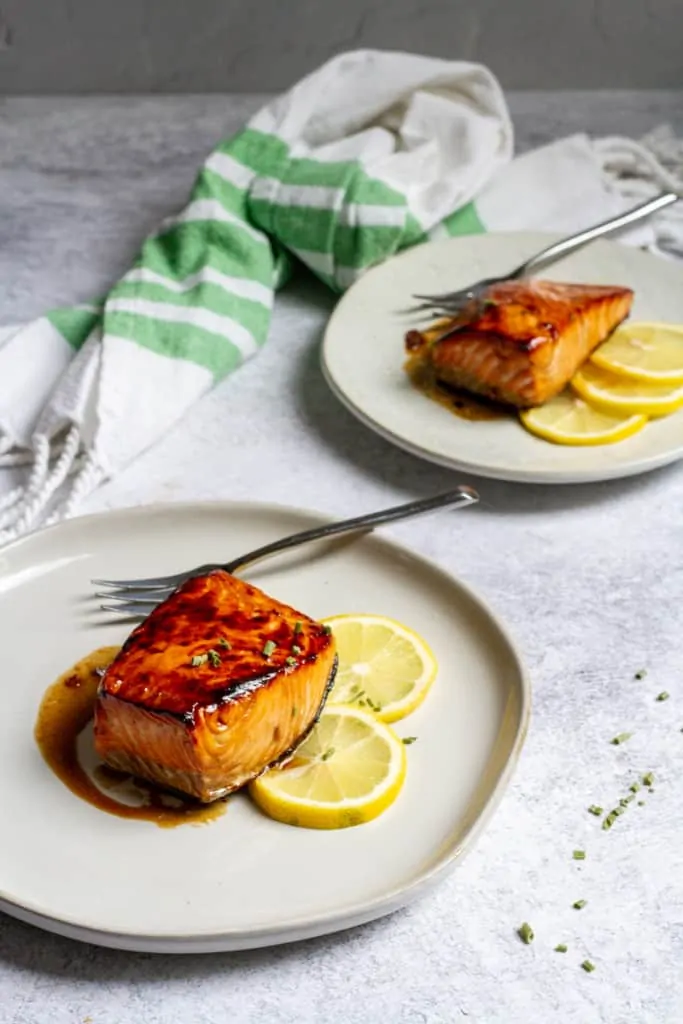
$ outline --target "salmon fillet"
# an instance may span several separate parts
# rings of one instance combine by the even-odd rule
[[[335,676],[337,661],[334,638],[324,626],[247,583],[220,570],[189,580],[153,611],[131,634],[99,683],[95,712],[95,744],[98,754],[113,767],[208,803],[237,789],[292,753],[315,724]]]
[[[623,287],[564,284],[548,281],[530,280],[504,282],[490,287],[470,315],[426,332],[411,331],[406,336],[406,348],[413,357],[422,349],[437,379],[449,385],[475,392],[497,401],[522,408],[539,405],[560,392],[589,355],[630,313],[634,292]]]

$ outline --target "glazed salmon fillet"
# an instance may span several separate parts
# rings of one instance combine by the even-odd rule
[[[100,681],[95,711],[95,745],[98,753],[108,765],[208,803],[237,789],[292,753],[314,726],[334,679],[337,661],[334,639],[326,627],[243,581],[219,570],[189,580],[153,611],[131,634]]]
[[[634,292],[623,287],[564,284],[548,281],[531,280],[504,282],[491,287],[466,319],[461,319],[450,328],[447,321],[431,332],[408,332],[405,348],[413,355],[422,348],[437,379],[447,384],[483,395],[496,401],[522,408],[539,405],[560,392],[588,356],[630,313]]]

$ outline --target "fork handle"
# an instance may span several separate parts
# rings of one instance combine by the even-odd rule
[[[226,571],[232,573],[267,556],[281,552],[308,542],[332,537],[356,531],[370,531],[381,524],[407,519],[448,507],[456,508],[474,504],[479,500],[479,495],[472,487],[461,486],[452,491],[429,498],[422,499],[351,519],[327,524],[300,532],[263,546],[245,554],[220,567]]]
[[[536,270],[538,266],[572,252],[594,239],[612,232],[643,219],[681,199],[677,193],[666,192],[619,215],[551,245],[522,264],[511,276],[515,278],[524,276]]]

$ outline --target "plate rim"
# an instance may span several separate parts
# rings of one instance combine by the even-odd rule
[[[379,422],[352,400],[335,379],[327,359],[330,346],[330,329],[340,310],[357,285],[366,278],[364,274],[340,297],[326,325],[319,351],[319,363],[323,377],[332,394],[367,428],[390,443],[424,461],[460,472],[466,472],[482,478],[508,482],[552,486],[599,482],[626,478],[653,471],[681,460],[683,456],[683,442],[667,451],[640,458],[629,463],[591,470],[544,470],[539,473],[522,468],[503,471],[481,465],[456,456],[443,455],[396,433]],[[562,233],[537,231],[497,231],[471,236],[461,235],[429,240],[421,245],[402,250],[369,270],[369,274],[397,260],[408,258],[418,249],[461,244],[472,238],[498,240],[533,238],[541,245],[549,245],[565,237]],[[594,241],[638,253],[669,265],[673,262],[637,247],[627,246],[610,238],[599,238]],[[678,268],[683,286],[683,266]]]
[[[532,698],[531,679],[524,659],[510,631],[487,600],[460,578],[405,543],[373,532],[367,539],[384,550],[397,552],[459,589],[478,611],[494,626],[513,660],[520,701],[519,717],[507,759],[480,813],[466,831],[459,845],[452,843],[431,867],[417,872],[410,881],[372,899],[354,903],[330,913],[324,912],[293,919],[284,925],[261,924],[252,928],[182,934],[111,930],[66,916],[56,917],[28,901],[16,901],[0,887],[0,911],[49,932],[95,945],[130,951],[186,954],[235,951],[273,946],[333,934],[386,916],[408,905],[428,891],[470,851],[496,811],[517,767],[529,729]],[[220,499],[160,502],[119,507],[81,515],[35,530],[0,549],[0,558],[13,551],[28,546],[38,538],[55,533],[76,523],[145,517],[153,514],[231,511],[252,511],[256,508],[264,512],[289,514],[324,523],[335,520],[326,513],[276,502]]]

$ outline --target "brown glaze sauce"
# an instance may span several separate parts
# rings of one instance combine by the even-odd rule
[[[150,821],[161,827],[168,828],[187,823],[198,824],[208,822],[222,816],[226,809],[226,799],[209,804],[198,804],[178,795],[164,792],[148,783],[99,763],[94,752],[87,758],[95,764],[91,776],[83,766],[79,748],[88,742],[87,730],[91,724],[101,671],[110,664],[120,648],[111,646],[97,649],[79,661],[52,684],[45,693],[38,712],[34,733],[37,744],[46,763],[65,786],[82,799],[103,811],[124,818]]]
[[[427,397],[443,406],[460,418],[472,421],[493,420],[511,416],[511,411],[504,406],[464,390],[451,387],[438,380],[429,361],[424,358],[422,352],[418,351],[409,356],[403,367],[414,386]]]

